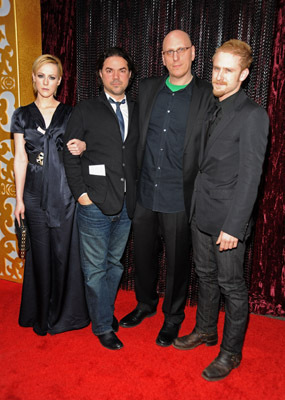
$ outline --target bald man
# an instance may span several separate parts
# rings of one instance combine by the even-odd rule
[[[156,340],[157,344],[164,347],[169,346],[177,336],[183,319],[189,272],[189,250],[190,236],[188,223],[194,180],[198,170],[198,158],[201,130],[201,122],[212,102],[211,85],[197,78],[190,70],[195,56],[195,49],[188,34],[180,30],[173,30],[164,38],[162,49],[162,60],[169,73],[165,76],[145,79],[140,83],[139,101],[140,138],[138,148],[138,163],[140,175],[138,190],[138,199],[133,222],[135,269],[135,290],[138,303],[135,309],[120,321],[121,327],[133,327],[141,323],[143,319],[154,315],[158,304],[157,283],[158,268],[155,258],[157,254],[157,241],[159,234],[163,236],[166,249],[166,290],[162,308],[165,320]]]

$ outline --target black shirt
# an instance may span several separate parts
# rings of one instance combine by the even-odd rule
[[[239,94],[242,89],[238,89],[240,90],[222,101],[219,102],[220,105],[222,110],[222,115],[225,115],[230,113],[235,108],[234,106],[236,99],[237,98]]]
[[[183,153],[186,128],[192,94],[193,81],[184,88],[173,93],[165,84],[159,92],[152,111],[148,129],[144,159],[142,167],[138,196],[138,200],[143,207],[160,212],[168,213],[179,212],[185,210],[183,187]]]
[[[230,113],[234,108],[235,100],[238,96],[240,89],[239,91],[235,93],[227,98],[221,101],[220,102],[218,98],[214,99],[216,100],[216,107],[211,119],[209,125],[207,133],[207,137],[209,138],[213,132],[215,128],[219,123],[223,116]]]

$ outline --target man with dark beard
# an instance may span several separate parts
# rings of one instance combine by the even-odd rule
[[[80,102],[75,106],[68,123],[65,136],[64,159],[66,174],[71,191],[78,202],[77,217],[80,239],[80,247],[81,265],[84,277],[87,303],[93,332],[98,338],[102,346],[112,350],[122,349],[123,344],[116,335],[118,328],[118,322],[114,314],[114,305],[117,292],[123,271],[121,260],[128,238],[135,206],[136,168],[136,152],[138,132],[136,105],[126,93],[129,84],[134,71],[133,61],[126,51],[120,48],[113,47],[106,50],[99,58],[97,64],[97,71],[102,83],[103,91],[98,97]],[[76,144],[79,140],[85,142],[85,150],[81,156]]]

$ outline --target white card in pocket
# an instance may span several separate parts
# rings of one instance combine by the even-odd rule
[[[89,168],[89,174],[92,175],[102,176],[106,176],[105,165],[103,164],[99,164],[97,165],[90,165]]]

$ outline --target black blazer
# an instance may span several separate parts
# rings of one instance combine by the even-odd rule
[[[198,157],[200,146],[202,124],[205,118],[205,115],[210,108],[214,100],[212,94],[212,87],[208,82],[201,80],[197,77],[193,75],[194,83],[191,102],[187,120],[187,125],[185,137],[183,157],[183,173],[185,209],[189,218],[191,199],[194,186],[194,182],[198,169]],[[147,78],[140,83],[139,92],[139,119],[140,135],[138,147],[138,167],[139,173],[142,166],[146,143],[147,132],[152,110],[157,96],[164,84],[167,76],[159,77]]]
[[[247,97],[245,93],[241,90],[235,99],[234,110],[223,117],[214,129],[205,147],[205,138],[209,121],[205,121],[199,159],[199,170],[195,184],[195,190],[191,210],[192,216],[195,208],[196,221],[198,228],[206,233],[216,236],[222,231],[236,237],[242,241],[250,229],[250,218],[257,195],[267,143],[267,138],[269,127],[269,121],[266,111]]]
[[[128,96],[129,119],[128,134],[124,143],[122,142],[119,124],[115,113],[104,92],[97,98],[80,102],[74,109],[69,120],[64,138],[64,163],[68,182],[75,199],[85,192],[105,215],[115,215],[121,211],[124,199],[124,182],[126,179],[126,204],[129,217],[133,216],[136,197],[136,151],[138,136],[138,128],[137,105]],[[71,155],[66,146],[67,141],[74,138],[85,140],[87,148],[81,157]],[[105,176],[99,173],[98,165],[105,165]]]

